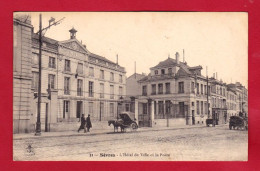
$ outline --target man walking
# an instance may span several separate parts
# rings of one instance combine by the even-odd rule
[[[91,127],[92,129],[91,119],[90,121],[90,116],[89,114],[86,120],[87,131],[88,133]]]
[[[81,124],[78,130],[78,132],[82,129],[84,129],[84,133],[86,133],[86,120],[84,114],[82,114],[81,119]]]

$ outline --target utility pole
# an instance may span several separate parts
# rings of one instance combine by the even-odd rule
[[[40,13],[39,18],[39,31],[35,34],[39,34],[39,70],[38,87],[38,96],[37,113],[37,118],[35,134],[36,136],[40,136],[41,134],[41,123],[40,119],[41,107],[41,67],[42,49],[42,35],[43,31],[47,31],[51,26],[60,24],[60,22],[65,18],[60,19],[56,23],[54,18],[51,18],[49,21],[49,26],[42,28],[42,16]]]
[[[209,91],[208,78],[208,69],[206,65],[206,71],[207,85],[207,105],[208,117],[209,120],[210,114],[209,111],[210,113],[209,108]]]
[[[42,16],[40,13],[39,20],[39,73],[38,80],[39,78],[38,85],[38,102],[37,115],[36,130],[35,135],[41,135],[41,124],[40,120],[41,104],[41,64],[42,48]]]

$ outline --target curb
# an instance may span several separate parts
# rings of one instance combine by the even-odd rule
[[[92,136],[104,134],[122,134],[122,132],[112,132],[114,131],[104,132],[100,132],[85,134],[80,133],[80,134],[76,131],[74,132],[72,132],[66,135],[53,135],[35,136],[33,135],[29,137],[22,137],[17,138],[13,137],[13,141],[14,140],[33,139],[44,138],[63,137],[67,137],[80,136]],[[158,128],[157,129],[153,128],[145,127],[145,129],[137,130],[137,132],[143,132],[160,131],[170,130],[185,129],[199,128],[206,127],[205,125],[201,125],[197,126],[196,125],[194,126],[180,127]],[[123,132],[124,133],[133,133],[131,132]],[[223,126],[222,125],[218,125],[221,126]],[[207,127],[208,128],[210,128],[211,127]],[[226,124],[222,124],[224,125]]]

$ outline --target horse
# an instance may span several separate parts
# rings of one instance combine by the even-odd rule
[[[125,131],[125,129],[123,125],[119,122],[115,120],[110,120],[108,121],[108,125],[109,127],[112,123],[114,127],[114,133],[116,129],[117,131],[118,133],[118,127],[120,127],[121,131],[121,132]]]

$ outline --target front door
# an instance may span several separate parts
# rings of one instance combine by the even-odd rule
[[[192,125],[195,125],[195,117],[194,110],[192,110]]]
[[[80,118],[83,113],[83,108],[82,101],[77,101],[76,115],[76,118],[79,118],[80,120]]]
[[[63,114],[63,119],[66,119],[70,117],[69,110],[70,112],[70,102],[66,100],[64,100],[64,104],[63,109],[64,107]]]

